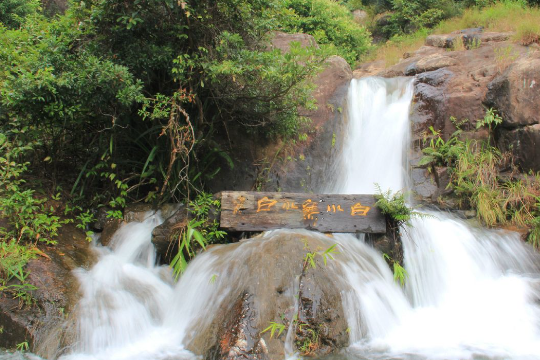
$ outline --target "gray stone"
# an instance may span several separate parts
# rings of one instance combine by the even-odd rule
[[[528,57],[519,59],[509,67],[507,71],[495,78],[488,86],[488,91],[484,102],[488,107],[492,107],[496,108],[503,119],[502,126],[508,128],[515,128],[520,126],[536,124],[540,123],[540,57]]]
[[[505,149],[510,149],[514,157],[515,163],[525,172],[531,170],[535,172],[540,171],[540,124],[536,124],[534,125],[521,127],[513,130],[500,130],[498,143],[499,147]]]

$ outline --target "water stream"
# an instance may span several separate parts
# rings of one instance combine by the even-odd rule
[[[340,354],[330,357],[337,359],[502,359],[528,360],[540,359],[540,262],[514,233],[480,229],[442,212],[431,212],[432,218],[415,221],[404,237],[405,264],[408,274],[405,290],[396,285],[382,255],[351,235],[338,235],[333,240],[340,244],[342,255],[339,262],[329,264],[341,288],[341,296],[350,332],[350,347]],[[91,271],[78,270],[83,296],[75,311],[78,315],[78,339],[62,360],[108,359],[197,359],[183,346],[210,323],[227,295],[238,291],[269,275],[264,272],[258,275],[248,272],[245,262],[265,263],[264,255],[274,238],[292,231],[284,230],[269,232],[259,238],[232,245],[217,246],[194,259],[178,283],[174,282],[168,268],[155,266],[154,252],[150,240],[152,228],[161,222],[159,214],[148,214],[147,221],[125,225],[116,233],[110,247],[95,246],[101,258]],[[338,162],[342,176],[328,186],[329,191],[343,193],[374,193],[374,182],[384,189],[400,190],[407,188],[407,155],[410,141],[408,117],[413,88],[411,80],[368,78],[351,82],[347,103],[348,127],[342,159]],[[303,231],[293,233],[310,234],[323,242],[330,241],[327,237]],[[293,355],[292,343],[289,339],[287,356]],[[295,277],[290,277],[291,289],[295,288]]]

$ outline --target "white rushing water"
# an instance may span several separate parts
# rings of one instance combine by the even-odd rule
[[[496,359],[540,359],[540,271],[537,257],[535,265],[532,252],[522,244],[517,234],[473,228],[463,221],[441,212],[430,212],[431,218],[413,221],[413,227],[406,230],[403,241],[406,267],[408,274],[405,292],[397,292],[389,286],[386,291],[377,283],[362,285],[354,300],[345,299],[351,330],[351,353],[374,358],[396,357],[402,358],[455,359],[491,358]],[[343,171],[347,176],[338,192],[347,193],[373,193],[373,183],[379,183],[383,191],[390,188],[394,191],[406,189],[406,161],[409,138],[408,108],[412,98],[412,81],[406,80],[369,78],[353,81],[349,92],[348,105],[350,119],[349,142],[345,147],[344,158],[347,165]]]
[[[447,214],[432,211],[433,218],[414,221],[414,227],[407,230],[404,240],[405,264],[408,274],[405,290],[395,284],[381,254],[349,235],[336,235],[333,240],[340,244],[340,260],[327,265],[335,270],[349,327],[351,346],[342,357],[353,359],[502,359],[528,360],[540,359],[540,269],[529,249],[522,244],[516,234],[474,228]],[[228,294],[240,291],[259,279],[250,272],[248,262],[263,268],[264,254],[273,238],[291,232],[285,230],[270,232],[259,238],[230,246],[216,246],[194,259],[178,283],[174,283],[169,269],[155,265],[155,255],[150,241],[152,228],[161,222],[159,215],[149,215],[145,222],[127,224],[116,233],[109,247],[96,246],[100,260],[90,271],[78,270],[83,296],[77,307],[79,338],[62,360],[154,359],[196,359],[195,355],[184,349],[184,345],[210,323]],[[383,190],[397,191],[408,187],[407,156],[410,141],[408,117],[413,88],[411,80],[370,78],[352,81],[347,102],[348,128],[337,182],[327,187],[338,193],[373,193],[377,182]],[[327,237],[304,231],[296,231],[300,236],[309,234],[323,242],[330,241]],[[292,342],[289,338],[287,349],[288,355],[293,355]],[[295,288],[297,279],[290,278],[291,288]]]

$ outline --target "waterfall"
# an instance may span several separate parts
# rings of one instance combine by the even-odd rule
[[[370,358],[404,357],[438,359],[540,359],[540,263],[537,255],[521,242],[516,233],[476,228],[446,213],[430,211],[430,218],[413,221],[412,227],[406,229],[403,240],[405,264],[408,275],[404,292],[397,292],[390,287],[382,294],[380,284],[364,284],[361,293],[356,294],[354,301],[343,299],[348,310],[351,329],[363,328],[363,331],[351,331],[351,353]],[[351,193],[373,192],[372,183],[379,183],[383,191],[389,188],[394,191],[406,189],[407,150],[409,146],[409,107],[412,97],[412,80],[368,78],[361,80],[353,80],[348,94],[349,138],[343,152],[344,178],[336,191]]]
[[[396,284],[381,254],[351,235],[335,235],[333,239],[307,231],[277,230],[237,244],[215,246],[193,260],[177,284],[168,268],[156,265],[151,240],[151,229],[161,222],[159,214],[149,214],[145,222],[127,224],[116,233],[109,248],[96,245],[101,260],[89,271],[78,270],[82,296],[76,310],[79,330],[78,339],[62,360],[157,359],[195,359],[200,358],[184,348],[197,334],[209,329],[216,314],[226,308],[227,297],[251,287],[255,294],[267,291],[266,281],[273,272],[275,259],[268,256],[277,238],[290,235],[310,237],[325,245],[336,241],[340,247],[339,260],[328,262],[334,282],[338,284],[351,344],[338,358],[355,359],[540,359],[540,272],[538,259],[515,233],[477,228],[442,212],[430,211],[431,218],[414,221],[403,237],[407,277],[405,289]],[[341,158],[337,163],[339,177],[326,188],[337,193],[374,193],[376,182],[383,189],[396,191],[408,188],[409,110],[414,87],[409,79],[390,79],[368,78],[352,81],[347,99],[348,129]],[[283,298],[294,304],[298,280],[291,266],[282,271]],[[293,344],[289,333],[285,356],[293,355]]]

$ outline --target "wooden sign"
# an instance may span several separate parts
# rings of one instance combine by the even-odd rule
[[[374,205],[376,201],[373,195],[310,194],[296,193],[256,192],[231,192],[221,192],[221,216],[220,227],[237,231],[259,231],[283,228],[296,229],[300,228],[314,230],[322,232],[349,233],[386,233],[386,226],[384,216],[378,208]]]

